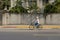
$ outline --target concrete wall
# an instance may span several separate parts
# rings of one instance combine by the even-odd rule
[[[7,13],[3,14],[3,19],[2,20],[4,21],[2,21],[4,25],[7,24],[20,24],[20,15],[16,14],[18,15],[14,14],[10,14]]]
[[[10,24],[30,24],[32,21],[32,23],[36,20],[36,16],[38,16],[40,21],[41,21],[42,24],[44,21],[42,17],[40,17],[40,14],[31,14],[33,15],[29,14],[10,14],[6,13],[4,14],[3,15],[2,24],[6,25],[7,23],[7,25]]]
[[[60,14],[51,14],[53,15],[48,15],[46,20],[47,24],[60,24]]]
[[[23,25],[27,24],[34,23],[35,19],[36,21],[36,16],[40,17],[39,18],[39,20],[40,24],[44,24],[45,20],[42,14],[24,14],[26,13],[20,14],[10,14],[6,13],[4,14],[3,15],[2,20],[2,24],[6,25],[10,24],[14,24],[12,25],[17,24],[17,25],[20,24],[25,24]],[[47,15],[46,20],[46,24],[60,24],[60,14],[54,14],[50,15]]]

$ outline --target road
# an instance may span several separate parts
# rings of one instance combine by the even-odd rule
[[[2,30],[1,28],[0,33],[0,40],[60,40],[60,29],[59,29],[54,30],[56,29],[49,30],[51,29],[43,30],[12,30],[8,29],[10,30],[6,29]]]

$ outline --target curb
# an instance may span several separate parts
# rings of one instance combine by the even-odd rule
[[[0,28],[7,28],[10,29],[8,28],[12,29],[10,28],[15,29],[29,29],[29,25],[7,25],[5,26],[0,26]],[[42,29],[60,29],[60,25],[42,25]],[[31,30],[32,28],[34,26],[31,26]],[[41,29],[40,27],[39,29]]]

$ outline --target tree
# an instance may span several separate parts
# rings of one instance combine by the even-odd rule
[[[27,8],[26,10],[23,6],[22,8],[22,4],[21,0],[17,0],[16,5],[16,6],[11,8],[10,11],[10,12],[17,13],[27,13]]]
[[[60,0],[56,0],[54,3],[54,5],[55,5],[57,9],[56,10],[57,13],[60,13]]]
[[[10,12],[15,13],[27,13],[27,9],[26,9],[21,6],[14,6],[16,7],[12,7],[10,10]]]
[[[36,13],[39,12],[37,10],[41,8],[37,7],[37,5],[36,4],[32,4],[32,5],[28,7],[28,10]]]
[[[6,6],[8,10],[10,6],[10,0],[0,0],[0,2],[1,6],[0,4],[0,10],[4,10],[4,9]]]
[[[60,0],[57,0],[51,4],[48,3],[45,7],[44,12],[46,13],[43,14],[45,19],[46,20],[46,16],[50,14],[51,21],[52,19],[52,14],[56,13],[60,13]],[[46,21],[45,21],[45,22],[46,22]]]
[[[60,11],[60,0],[57,0],[51,4],[47,4],[45,7],[44,12],[47,13],[60,13],[59,9]]]

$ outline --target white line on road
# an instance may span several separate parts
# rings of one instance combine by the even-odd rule
[[[33,34],[33,36],[60,36],[60,34]]]

